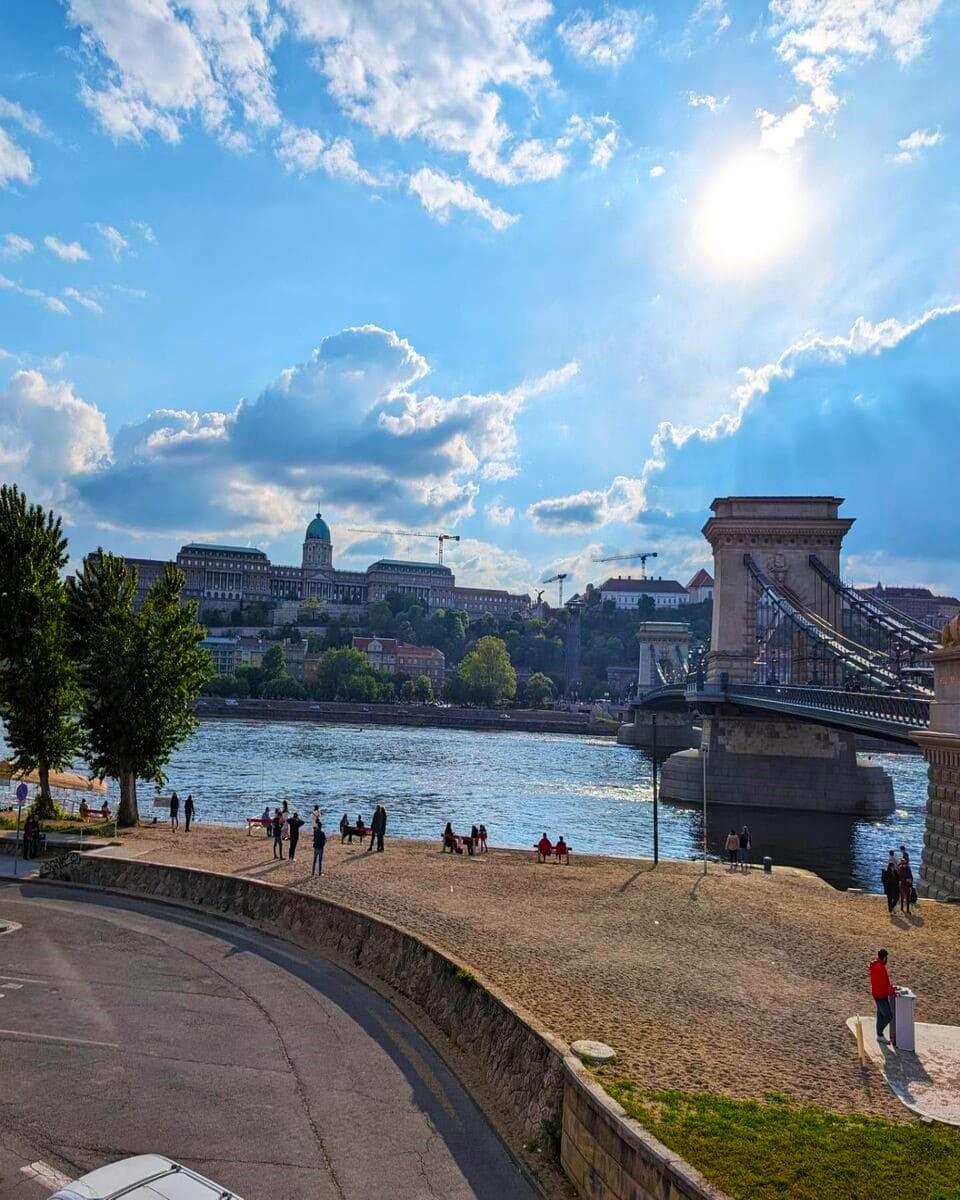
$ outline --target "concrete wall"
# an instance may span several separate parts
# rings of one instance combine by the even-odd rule
[[[341,956],[386,983],[419,1007],[479,1070],[499,1112],[519,1124],[525,1138],[555,1153],[558,1133],[560,1162],[583,1200],[728,1200],[688,1165],[627,1117],[562,1043],[453,957],[389,923],[330,901],[251,879],[121,859],[68,855],[49,865],[51,877],[81,884],[177,901],[250,922],[309,949],[318,947]]]

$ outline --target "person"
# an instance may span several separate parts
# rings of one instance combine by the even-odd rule
[[[725,841],[725,847],[728,853],[729,864],[731,870],[735,870],[740,843],[736,830],[732,828]]]
[[[481,823],[479,827],[480,853],[487,853],[487,831],[485,825]]]
[[[739,859],[742,869],[745,873],[749,871],[751,843],[751,835],[748,827],[744,825],[739,836]]]
[[[313,858],[311,874],[315,874],[322,875],[322,870],[323,854],[326,841],[326,836],[322,827],[322,822],[318,820],[313,829]]]
[[[449,849],[452,854],[456,850],[456,838],[453,832],[451,822],[447,821],[443,835],[443,850]]]
[[[479,850],[480,838],[479,828],[474,824],[471,828],[469,847],[468,849],[470,856],[473,856],[475,852]]]
[[[320,822],[322,815],[320,811],[319,806],[315,804],[311,816],[312,827],[315,829]]]
[[[559,838],[554,848],[557,864],[565,857],[569,862],[568,853],[568,847],[562,834]]]
[[[899,876],[894,852],[891,848],[888,854],[888,859],[881,873],[881,882],[887,902],[888,914],[892,914],[896,907],[899,895]]]
[[[36,819],[32,812],[29,812],[24,823],[23,830],[23,842],[22,855],[25,860],[35,856]]]
[[[340,821],[339,827],[341,834],[341,843],[348,839],[351,845],[353,839],[352,832],[348,817],[346,813],[344,813]]]
[[[295,810],[291,817],[288,819],[287,824],[289,831],[289,856],[290,863],[294,861],[301,828],[305,823],[299,816],[298,812]]]
[[[289,813],[288,801],[283,799],[282,806],[282,811],[285,818],[288,817]]]
[[[178,795],[175,790],[171,793],[170,806],[171,829],[179,829],[179,813],[180,801]]]
[[[189,793],[184,803],[185,832],[189,832],[191,824],[195,814],[195,806],[192,795]]]
[[[895,989],[891,983],[887,969],[888,951],[882,948],[877,952],[877,958],[869,964],[869,974],[872,994],[876,1004],[876,1033],[878,1042],[886,1042],[885,1031],[894,1018],[891,1001],[895,994]]]
[[[361,845],[365,836],[366,830],[365,824],[362,815],[358,814],[356,821],[356,828],[359,832]]]
[[[107,801],[105,800],[101,807],[100,814],[103,820],[109,820],[110,816],[110,809]]]
[[[539,859],[545,862],[549,856],[553,853],[553,846],[549,839],[544,831],[537,845]]]
[[[897,869],[899,890],[900,910],[910,916],[913,894],[913,875],[909,860],[909,856],[905,848],[901,847],[902,855]]]
[[[273,857],[281,860],[284,858],[283,849],[283,818],[281,810],[278,807],[275,811],[272,824],[273,838]]]
[[[370,849],[372,849],[374,841],[376,838],[377,851],[382,852],[384,848],[384,840],[387,814],[384,805],[377,805],[374,815],[372,825]]]
[[[79,810],[79,814],[82,821],[86,821],[90,816],[90,809],[85,797],[81,799]]]
[[[272,836],[272,825],[273,823],[270,811],[269,805],[266,805],[261,816],[261,821],[265,831],[265,834],[268,838]]]

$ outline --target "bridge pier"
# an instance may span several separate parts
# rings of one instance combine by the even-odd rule
[[[855,734],[790,719],[753,715],[715,713],[704,717],[701,748],[684,750],[669,757],[662,767],[661,798],[689,804],[702,804],[705,768],[708,804],[742,807],[775,808],[870,817],[887,815],[895,808],[892,781],[881,767],[860,763],[855,749]]]
[[[634,746],[649,750],[653,748],[653,721],[656,720],[656,738],[658,752],[674,751],[695,746],[699,743],[699,735],[693,724],[692,715],[688,712],[657,712],[634,709],[634,720],[621,725],[617,736],[618,744]]]

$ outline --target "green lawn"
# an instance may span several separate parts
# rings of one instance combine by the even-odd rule
[[[672,1091],[644,1093],[629,1082],[604,1082],[604,1087],[632,1117],[703,1173],[705,1177],[736,1200],[887,1200],[897,1196],[916,1200],[960,1200],[960,1130],[940,1124],[906,1123],[829,1112],[813,1106],[795,1106],[774,1093],[762,1103]]]
[[[79,818],[60,818],[41,822],[43,831],[49,833],[69,833],[79,835],[81,831],[81,823]],[[106,822],[89,822],[83,825],[83,836],[100,838],[108,836],[113,837],[114,831],[114,824],[111,820]],[[0,813],[0,830],[15,830],[17,826],[17,816],[15,811]],[[26,808],[21,818],[21,830],[26,816]]]

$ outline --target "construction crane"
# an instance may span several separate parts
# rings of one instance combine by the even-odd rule
[[[566,573],[558,573],[548,579],[541,581],[547,584],[554,582],[558,582],[558,607],[562,609],[563,582],[568,577]]]
[[[604,563],[633,560],[639,559],[641,564],[641,579],[646,579],[645,565],[648,558],[658,557],[658,553],[654,551],[599,558],[593,558],[592,562]]]
[[[443,565],[443,555],[444,543],[451,540],[457,542],[461,540],[460,535],[454,535],[443,532],[405,531],[382,529],[364,529],[352,528],[349,532],[402,537],[427,537],[436,539],[438,543],[438,563]]]

